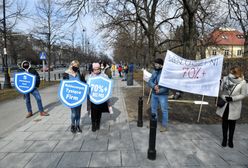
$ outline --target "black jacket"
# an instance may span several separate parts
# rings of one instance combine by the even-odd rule
[[[28,73],[32,73],[31,74],[36,76],[36,80],[35,87],[38,88],[40,84],[40,78],[39,74],[35,69],[31,67],[30,69],[29,67]],[[25,70],[24,69],[20,69],[17,71],[21,72],[25,72]]]
[[[80,77],[80,81],[87,83],[86,82],[84,75],[80,73],[80,71],[77,72],[77,73]],[[63,78],[64,80],[68,80],[69,78],[69,74],[65,72],[64,74],[63,72]]]

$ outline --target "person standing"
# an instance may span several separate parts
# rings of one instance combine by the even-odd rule
[[[158,113],[157,111],[158,107],[158,104],[160,104],[162,112],[162,125],[160,129],[160,132],[164,132],[168,130],[167,125],[168,127],[168,95],[169,89],[165,87],[161,86],[158,85],[160,78],[162,70],[163,64],[163,59],[159,58],[158,58],[154,60],[154,70],[150,79],[148,82],[149,88],[150,86],[152,90],[151,99],[151,113],[155,114],[156,118],[159,118],[157,117]]]
[[[236,121],[240,118],[242,106],[242,100],[246,97],[247,93],[247,88],[242,71],[240,67],[233,67],[228,75],[223,77],[223,79],[221,82],[220,90],[220,94],[221,98],[225,100],[226,102],[224,106],[222,107],[217,107],[217,109],[216,113],[221,117],[222,117],[222,129],[223,139],[221,144],[224,148],[225,147],[227,146],[227,136],[229,131],[228,141],[228,145],[231,148],[235,147],[234,146],[233,141],[233,137],[235,129]]]
[[[113,63],[111,67],[111,70],[114,77],[115,75],[116,67],[117,66]]]
[[[82,82],[86,82],[83,74],[80,74],[79,63],[77,60],[73,60],[70,65],[68,69],[67,69],[63,75],[63,79],[66,80],[77,80]],[[82,131],[80,127],[81,108],[81,106],[83,105],[79,105],[79,106],[72,108],[71,109],[71,131],[72,133],[76,133],[77,132],[82,133]]]
[[[21,69],[18,70],[21,72],[26,72],[36,76],[35,88],[31,91],[32,92],[25,94],[24,93],[25,102],[26,100],[26,105],[28,113],[26,116],[27,119],[33,115],[31,103],[30,96],[30,93],[35,97],[39,111],[41,116],[46,116],[50,115],[46,112],[44,112],[44,109],[42,104],[42,100],[40,94],[38,90],[38,88],[40,84],[40,78],[39,74],[35,69],[31,67],[31,63],[30,62],[25,60],[21,64]]]
[[[90,104],[91,110],[91,115],[92,127],[92,131],[95,132],[95,131],[100,129],[100,124],[101,120],[102,112],[109,112],[108,105],[108,101],[105,102],[100,104],[95,104],[91,102],[91,106]],[[100,75],[106,78],[108,78],[106,74],[101,73],[101,68],[99,63],[93,63],[92,66],[93,70],[90,76],[89,77],[89,78],[93,78],[97,76],[101,76]]]

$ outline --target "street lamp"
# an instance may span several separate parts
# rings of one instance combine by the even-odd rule
[[[7,53],[7,45],[6,30],[6,24],[5,9],[5,0],[3,0],[3,26],[4,42],[3,54],[4,58],[3,64],[4,70],[4,86],[2,87],[7,88],[11,88],[10,77],[8,72],[8,68]]]

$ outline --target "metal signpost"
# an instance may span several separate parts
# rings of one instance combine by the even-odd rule
[[[42,53],[41,51],[39,55],[40,59],[41,61],[42,59],[42,64],[43,74],[43,78],[45,81],[45,66],[46,54],[43,50]]]

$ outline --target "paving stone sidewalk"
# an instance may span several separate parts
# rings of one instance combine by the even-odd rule
[[[122,87],[127,87],[126,83],[115,77],[113,90],[112,94],[114,106],[113,105],[114,114],[112,115],[105,113],[103,114],[100,131],[94,132],[91,131],[91,121],[86,112],[86,106],[84,102],[82,109],[82,134],[72,134],[70,131],[70,110],[61,104],[51,109],[49,117],[43,117],[37,116],[31,121],[0,140],[0,168],[60,168],[65,167],[69,168],[74,167],[107,167],[158,168],[206,167],[217,168],[224,168],[228,167],[239,168],[243,168],[248,167],[248,125],[238,125],[235,134],[234,149],[220,147],[221,135],[221,126],[217,125],[183,124],[169,125],[169,131],[163,133],[157,132],[156,148],[157,154],[156,160],[152,161],[147,159],[147,155],[149,131],[146,127],[147,121],[145,122],[143,127],[137,127],[137,122],[128,122],[128,116],[122,91]],[[133,87],[141,87],[135,82]]]

